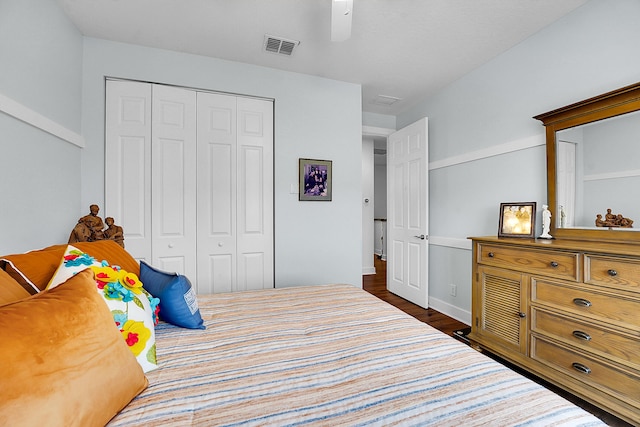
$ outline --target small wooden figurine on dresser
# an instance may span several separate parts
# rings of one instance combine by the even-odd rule
[[[102,219],[98,216],[99,206],[93,203],[90,207],[90,213],[80,218],[71,233],[69,238],[68,243],[83,242],[89,242],[99,240],[113,240],[124,248],[124,235],[122,227],[115,225],[113,217],[108,217],[105,219],[107,226],[106,230]]]
[[[610,227],[631,228],[634,221],[629,218],[624,217],[622,214],[613,214],[611,209],[609,208],[606,213],[604,219],[600,213],[596,215],[595,225],[598,227]]]

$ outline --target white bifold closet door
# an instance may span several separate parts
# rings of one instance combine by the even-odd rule
[[[198,294],[273,287],[273,103],[269,101],[138,82],[107,81],[105,215],[113,216],[124,227],[126,248],[135,258],[147,261],[164,270],[184,274],[195,284]]]
[[[151,176],[151,216],[152,264],[166,271],[181,273],[190,278],[196,278],[196,178],[194,162],[197,157],[196,144],[196,92],[168,86],[152,85]]]
[[[151,85],[124,81],[107,81],[106,88],[105,117],[105,205],[101,210],[101,215],[114,217],[115,223],[123,227],[125,234],[125,248],[136,259],[152,263],[151,210]]]
[[[209,293],[268,288],[273,286],[273,109],[270,101],[199,92],[197,108],[198,112],[198,220],[197,224],[198,284],[202,293]]]

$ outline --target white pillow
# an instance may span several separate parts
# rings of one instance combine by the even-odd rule
[[[159,299],[154,297],[142,288],[142,284],[136,274],[127,272],[116,266],[111,266],[106,259],[99,262],[89,255],[70,245],[68,246],[58,268],[47,286],[47,290],[53,288],[89,267],[94,270],[97,290],[109,308],[116,324],[129,348],[135,356],[145,373],[157,368],[155,336],[155,328]]]

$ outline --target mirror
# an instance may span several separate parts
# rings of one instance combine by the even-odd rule
[[[637,190],[640,186],[640,166],[638,162],[640,155],[640,82],[611,92],[534,117],[542,121],[546,128],[548,202],[549,209],[552,213],[551,233],[554,237],[588,240],[621,241],[640,241],[640,198]],[[611,209],[610,214],[619,215],[605,224],[607,209]],[[600,226],[595,226],[598,213],[603,217],[599,221]]]

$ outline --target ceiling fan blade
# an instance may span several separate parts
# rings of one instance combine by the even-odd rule
[[[351,36],[351,32],[353,9],[353,0],[332,0],[331,31],[331,41],[343,41],[349,39]]]

